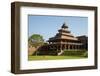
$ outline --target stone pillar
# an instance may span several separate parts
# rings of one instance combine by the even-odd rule
[[[73,44],[72,46],[72,51],[73,49]]]
[[[75,49],[76,51],[76,45],[74,45]]]
[[[77,46],[77,51],[78,49],[78,44]]]
[[[68,50],[70,50],[70,45],[68,43]]]
[[[81,51],[82,49],[82,44],[80,47]]]
[[[60,46],[60,50],[62,50],[62,43]]]
[[[73,46],[73,51],[74,49],[74,44]]]
[[[74,51],[75,49],[75,44],[74,46]]]
[[[73,46],[73,51],[74,49],[74,44]]]
[[[56,54],[58,54],[59,49],[59,45],[56,45],[57,51],[56,49]]]
[[[66,50],[66,43],[64,46],[64,50]]]
[[[76,45],[76,46],[78,50],[78,45]]]
[[[79,45],[79,49],[81,50],[81,45]]]
[[[79,46],[81,45],[78,45],[78,49],[79,51]]]
[[[66,48],[68,51],[68,44],[66,44]]]
[[[58,45],[56,45],[56,48],[58,52]]]
[[[77,44],[76,46],[76,51],[77,49]]]

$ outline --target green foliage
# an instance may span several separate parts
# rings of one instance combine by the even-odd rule
[[[44,37],[38,34],[33,34],[33,35],[29,37],[29,41],[32,40],[34,40],[35,43],[35,41],[38,42],[44,42],[43,38]]]
[[[49,55],[56,56],[57,55],[57,51],[53,50],[42,50],[38,51],[38,54],[39,56],[44,55]]]
[[[86,51],[83,55],[84,57],[88,57],[88,52]]]
[[[52,56],[48,55],[44,55],[42,56],[28,56],[28,60],[30,61],[35,60],[58,60],[61,59],[59,60],[64,59],[82,59],[86,57],[78,56]]]
[[[83,56],[86,51],[87,50],[82,51],[84,50],[65,50],[63,54],[63,55],[72,56]]]
[[[42,36],[38,34],[34,34],[30,36],[28,40],[29,44],[32,46],[36,47],[41,46],[44,42],[43,36]]]

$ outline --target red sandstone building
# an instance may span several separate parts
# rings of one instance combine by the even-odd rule
[[[64,50],[68,50],[72,49],[75,50],[82,49],[83,42],[82,44],[82,42],[77,39],[79,38],[77,38],[71,34],[72,33],[68,30],[68,26],[64,23],[61,28],[62,29],[59,29],[57,34],[53,37],[49,38],[48,42],[50,43],[48,44],[50,49],[53,50],[51,49],[56,50],[58,51],[58,55],[64,52],[62,51]]]
[[[53,37],[49,38],[48,42],[47,40],[48,44],[44,45],[41,47],[40,48],[40,54],[43,55],[59,55],[63,54],[64,50],[68,51],[67,50],[69,51],[72,50],[78,51],[76,50],[83,50],[83,49],[87,50],[87,44],[86,46],[87,42],[87,39],[89,38],[82,36],[75,37],[74,35],[70,34],[72,33],[68,30],[68,26],[66,24],[65,22],[61,27],[61,29],[59,29],[57,34]]]

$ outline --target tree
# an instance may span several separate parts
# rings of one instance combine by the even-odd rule
[[[30,45],[31,45],[37,48],[37,47],[42,45],[44,42],[43,36],[42,36],[38,34],[34,34],[30,36],[28,40]]]
[[[42,46],[44,43],[44,41],[43,36],[42,36],[38,34],[34,34],[30,36],[28,40],[29,48],[33,48],[34,46],[35,50],[34,54],[37,55],[38,51],[38,48]],[[33,47],[30,47],[31,46]]]

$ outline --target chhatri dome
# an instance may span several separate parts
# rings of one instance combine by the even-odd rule
[[[68,28],[68,27],[65,22],[64,22],[62,26],[62,28]]]

